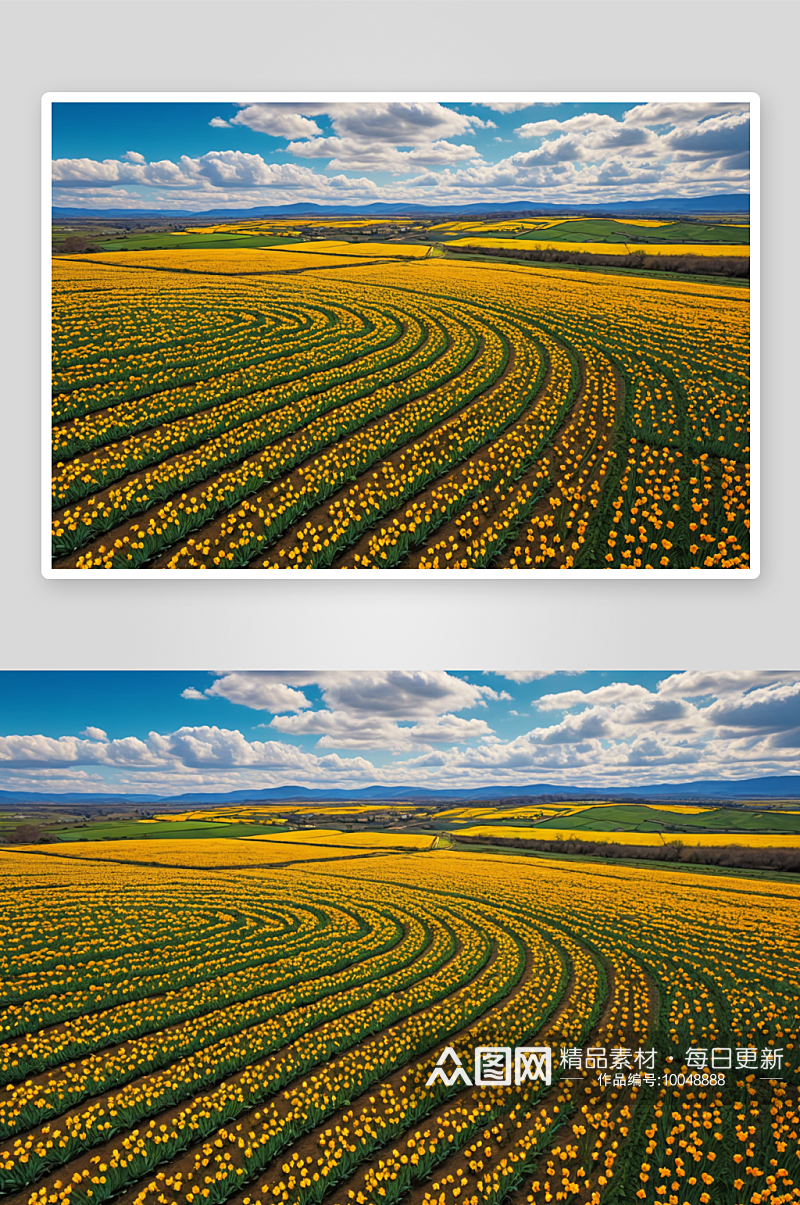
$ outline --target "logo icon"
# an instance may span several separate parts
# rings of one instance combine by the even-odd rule
[[[552,1053],[550,1047],[515,1047],[512,1060],[512,1047],[477,1047],[474,1052],[474,1086],[510,1086],[512,1082],[512,1064],[513,1068],[513,1083],[517,1086],[538,1081],[549,1087],[552,1082]],[[452,1047],[446,1047],[440,1056],[425,1086],[430,1087],[439,1080],[448,1088],[460,1080],[467,1086],[473,1086],[460,1058]],[[449,1074],[445,1066],[450,1061],[452,1068]]]
[[[450,1087],[460,1078],[468,1086],[472,1086],[472,1082],[469,1078],[458,1055],[452,1047],[446,1047],[437,1061],[436,1065],[425,1086],[430,1088],[439,1078],[445,1086]],[[455,1065],[451,1075],[447,1075],[444,1065],[450,1058]]]

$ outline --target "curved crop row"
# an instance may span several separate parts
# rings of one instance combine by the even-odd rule
[[[133,435],[208,409],[213,406],[301,380],[323,368],[342,369],[366,352],[382,350],[400,338],[403,324],[393,315],[364,309],[359,314],[341,310],[339,328],[327,339],[321,336],[304,340],[301,347],[275,357],[246,355],[244,365],[236,366],[236,356],[224,355],[225,372],[214,372],[205,380],[189,367],[184,374],[190,382],[175,388],[175,371],[164,372],[163,381],[148,382],[147,393],[127,400],[112,398],[107,401],[109,409],[96,409],[88,417],[75,419],[54,428],[53,460],[57,462],[129,438]]]
[[[1,864],[17,868],[3,897],[9,981],[66,983],[85,1023],[85,1049],[77,1058],[58,1027],[36,1024],[25,1040],[53,1065],[3,1093],[7,1119],[16,1130],[0,1149],[0,1187],[16,1205],[96,1205],[119,1196],[126,1205],[317,1205],[361,1205],[408,1200],[432,1205],[571,1202],[586,1205],[658,1204],[772,1205],[793,1200],[800,1176],[796,1001],[800,988],[797,942],[800,896],[792,883],[704,876],[631,867],[457,852],[417,851],[274,870],[211,871],[197,870],[114,864],[105,842],[76,860],[65,853],[5,852]],[[531,1044],[553,1049],[553,1084],[426,1086],[443,1046],[452,1045],[471,1074],[474,1047]],[[130,942],[150,990],[138,1020],[132,999],[110,1013],[90,989],[122,983],[121,949]],[[686,1084],[691,1051],[709,1056],[712,1048],[731,1048],[748,1059],[722,1083]],[[50,893],[51,931],[41,934],[37,862],[57,871],[60,891]],[[621,1060],[605,1080],[582,1059],[588,1046]],[[153,965],[170,935],[182,951],[156,980]],[[194,957],[197,988],[184,980],[186,957]],[[255,943],[240,966],[241,938]],[[654,1072],[648,1085],[639,1055]]]
[[[503,366],[501,342],[495,338],[491,354],[486,351],[483,326],[465,313],[457,326],[448,318],[452,333],[450,345],[440,358],[394,384],[380,385],[361,402],[314,420],[294,435],[269,446],[266,451],[238,469],[224,473],[209,487],[177,504],[171,502],[150,517],[146,526],[137,524],[108,550],[101,546],[97,556],[82,559],[104,568],[141,564],[176,542],[179,537],[230,509],[231,503],[300,464],[298,485],[290,475],[265,496],[258,496],[246,507],[253,513],[244,519],[265,520],[255,550],[263,543],[263,531],[270,527],[277,536],[322,495],[332,494],[339,483],[367,467],[387,451],[393,450],[465,405],[501,373]],[[227,564],[250,559],[254,552],[248,532],[244,541],[224,550]]]
[[[98,331],[98,337],[109,339],[108,354],[85,362],[76,362],[72,350],[54,330],[53,401],[53,421],[59,422],[114,405],[118,399],[157,392],[159,383],[178,384],[177,375],[189,370],[195,377],[218,372],[218,361],[224,357],[227,364],[277,358],[312,341],[341,339],[340,321],[352,324],[352,316],[336,307],[315,304],[309,299],[303,306],[273,299],[269,307],[256,308],[252,294],[230,295],[224,307],[204,290],[192,293],[184,288],[181,293],[181,305],[171,317],[170,339],[147,345],[147,319],[153,311],[146,307],[140,337],[143,343],[114,350],[112,331]],[[123,310],[128,306],[120,295],[115,296],[116,307]]]
[[[251,477],[264,484],[266,479],[258,476],[258,463],[245,458],[300,431],[305,439],[289,442],[277,464],[291,467],[314,449],[393,409],[457,372],[478,347],[476,338],[465,341],[460,326],[448,318],[438,319],[427,316],[424,326],[410,317],[401,342],[372,361],[367,355],[351,381],[332,380],[329,373],[294,390],[287,386],[274,400],[258,395],[244,403],[231,403],[221,415],[215,411],[162,433],[158,431],[125,447],[100,466],[97,461],[80,490],[95,484],[100,469],[104,480],[115,480],[142,464],[157,463],[157,467],[60,514],[54,520],[54,549],[77,549],[98,532],[106,531],[164,499],[218,474],[219,484],[230,480],[235,491],[251,491]],[[207,491],[202,491],[198,501],[198,514],[208,516]],[[199,443],[198,450],[175,456],[175,451]],[[225,432],[211,440],[202,438],[218,429]],[[225,473],[228,465],[245,461],[241,467]]]
[[[177,261],[164,254],[160,271],[89,260],[59,264],[57,347],[53,557],[64,567],[185,569],[266,568],[667,568],[735,569],[749,566],[749,485],[749,337],[747,289],[727,285],[431,258],[302,272],[296,276],[218,275],[167,270]],[[574,348],[582,363],[585,404],[568,417],[566,407],[531,406],[532,342]],[[698,461],[710,470],[713,496],[704,530],[694,534],[692,484]],[[495,331],[503,331],[503,381],[490,371],[472,384],[469,364],[490,366]],[[664,517],[663,480],[655,462],[671,464],[670,516]],[[496,413],[482,418],[480,392],[495,383]],[[481,345],[468,353],[457,330],[467,326]],[[394,431],[392,413],[410,404],[413,412]],[[454,519],[471,504],[471,536]],[[141,350],[133,343],[134,316],[144,325]],[[438,426],[474,401],[475,406],[445,429]],[[490,462],[489,449],[505,464],[500,474]],[[434,509],[430,495],[435,487],[445,491]],[[395,434],[381,439],[381,419]],[[216,306],[220,330],[207,318]],[[170,321],[163,294],[175,305]]]

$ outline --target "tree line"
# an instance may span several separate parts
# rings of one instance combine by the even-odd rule
[[[637,859],[676,863],[707,865],[746,869],[767,869],[800,873],[800,850],[782,847],[749,847],[732,844],[721,846],[686,846],[678,838],[659,846],[622,844],[588,840],[580,838],[530,839],[498,836],[480,837],[454,834],[451,839],[456,843],[473,845],[477,843],[495,846],[532,850],[538,853],[551,853],[600,857],[606,859]]]
[[[458,246],[458,253],[478,254],[531,261],[626,268],[641,270],[724,276],[750,279],[750,260],[747,256],[651,255],[641,252],[620,254],[581,252],[557,249],[517,248],[489,248],[482,246]]]

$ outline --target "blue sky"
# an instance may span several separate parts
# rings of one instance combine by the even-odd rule
[[[293,203],[300,201],[354,205],[380,201],[407,201],[419,204],[467,204],[490,201],[604,202],[668,195],[695,196],[749,190],[749,115],[747,103],[689,102],[637,102],[633,97],[629,103],[557,103],[485,102],[478,104],[420,101],[279,103],[181,102],[56,102],[53,106],[53,202],[61,206],[189,209]]]
[[[8,672],[0,674],[0,789],[178,794],[190,790],[234,790],[284,785],[347,788],[381,783],[441,787],[510,786],[539,782],[610,789],[616,786],[791,773],[800,771],[800,673],[665,671],[658,672],[274,671],[197,672],[160,671]]]
[[[150,161],[165,159],[177,160],[182,154],[197,157],[211,150],[226,150],[235,142],[235,149],[256,154],[283,154],[289,140],[241,125],[230,125],[240,111],[237,105],[227,102],[128,102],[62,103],[53,106],[53,158],[121,159],[134,145]],[[494,121],[497,128],[475,126],[469,141],[487,158],[498,160],[502,155],[493,145],[497,136],[512,139],[521,119],[518,113],[502,114],[487,111],[484,106],[460,104],[444,106],[460,113]],[[553,105],[534,105],[523,111],[526,122],[552,118],[562,121],[588,110],[587,105],[573,103]],[[592,111],[620,120],[630,105],[615,103],[591,106]],[[328,114],[317,114],[313,119],[325,137],[336,133]],[[212,126],[215,117],[229,124]]]

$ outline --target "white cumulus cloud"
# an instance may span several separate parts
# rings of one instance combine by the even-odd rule
[[[321,128],[312,120],[302,115],[296,106],[284,103],[258,103],[245,106],[230,120],[229,125],[243,125],[255,131],[282,138],[297,138],[312,137],[321,134]]]
[[[619,679],[597,689],[554,692],[537,702],[537,725],[506,740],[491,729],[488,705],[508,700],[508,693],[468,681],[462,675],[440,671],[267,671],[260,673],[217,673],[206,693],[188,687],[183,697],[227,699],[265,716],[264,734],[255,739],[237,727],[199,724],[110,740],[102,727],[88,727],[79,735],[12,734],[0,737],[0,781],[6,789],[109,790],[174,794],[188,790],[228,790],[291,784],[352,787],[373,783],[461,788],[497,784],[509,790],[528,783],[594,787],[609,791],[628,786],[707,779],[728,780],[800,772],[800,672],[724,671],[684,671],[665,675],[653,689]],[[507,677],[532,680],[530,671],[508,671]],[[392,752],[392,759],[366,754],[372,748]],[[302,741],[316,737],[318,751],[307,751]]]
[[[454,713],[484,706],[491,702],[511,699],[507,693],[484,685],[476,685],[443,671],[291,671],[253,671],[224,673],[203,693],[207,697],[223,698],[232,703],[274,714],[269,727],[290,736],[319,736],[319,747],[405,749],[433,742],[462,743],[490,738],[494,732],[485,720],[459,716]],[[320,691],[325,706],[314,708],[302,689],[314,686]],[[184,697],[198,697],[184,691]]]

